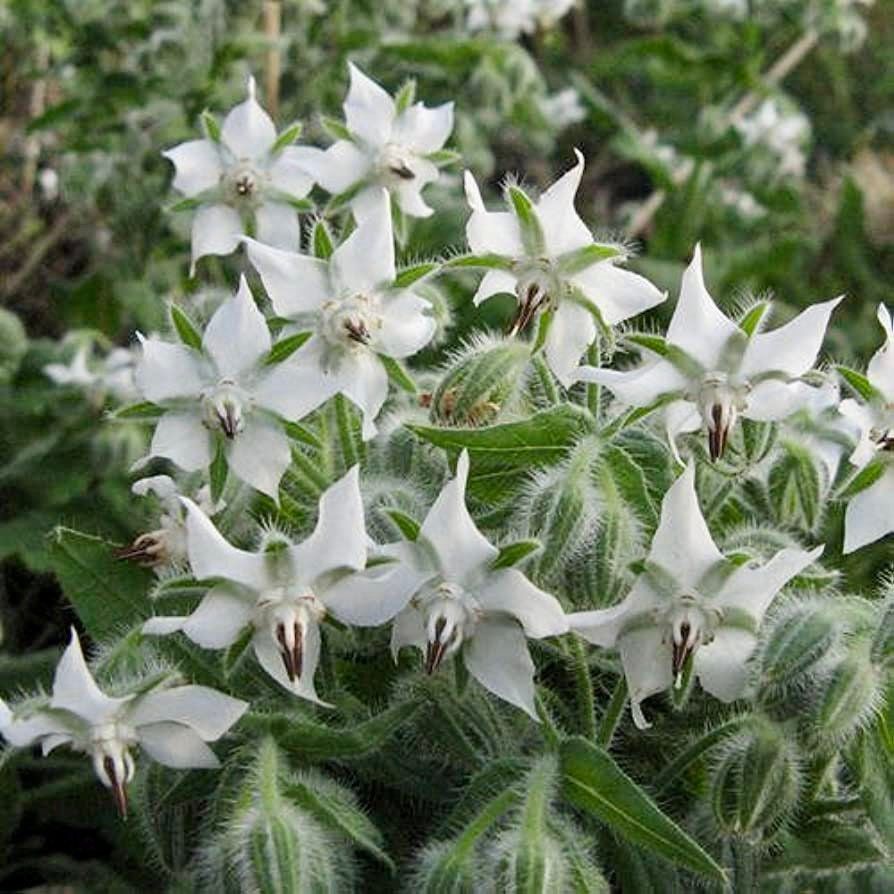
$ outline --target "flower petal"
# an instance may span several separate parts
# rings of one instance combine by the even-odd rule
[[[306,540],[289,548],[288,555],[300,579],[309,583],[329,572],[339,569],[347,568],[358,571],[365,567],[367,555],[367,537],[364,519],[364,510],[359,484],[359,468],[356,464],[344,476],[329,487],[320,497],[318,518],[314,531]]]
[[[885,343],[873,356],[868,365],[867,374],[870,381],[885,397],[887,403],[894,403],[894,328],[892,328],[892,318],[883,302],[877,309],[877,318],[885,334]]]
[[[310,191],[314,183],[314,179],[309,169],[314,166],[320,153],[318,148],[302,146],[287,146],[279,151],[269,169],[270,180],[273,188],[296,198],[304,198]]]
[[[224,170],[218,146],[212,141],[205,139],[186,141],[161,153],[175,165],[175,175],[172,183],[173,187],[187,197],[192,197],[204,191],[217,186]]]
[[[521,628],[515,621],[504,618],[484,618],[476,625],[474,633],[462,651],[462,659],[471,675],[493,694],[526,712],[533,720],[538,721],[534,700],[534,665],[529,653],[525,636]]]
[[[848,554],[879,539],[894,530],[894,466],[889,465],[880,479],[873,484],[850,499],[845,514],[845,529],[843,553]]]
[[[239,719],[249,707],[247,702],[230,697],[209,687],[198,685],[185,685],[152,691],[138,699],[128,714],[128,723],[134,727],[161,722],[173,722],[192,728],[204,741],[215,741],[228,731]]]
[[[609,608],[583,612],[570,613],[567,617],[569,628],[579,634],[589,642],[605,648],[616,647],[620,633],[629,620],[648,613],[662,604],[662,600],[642,577],[638,578],[630,592],[622,602]]]
[[[137,365],[134,375],[137,387],[146,400],[156,403],[179,398],[198,396],[203,390],[207,374],[205,361],[196,351],[183,345],[170,343],[151,338],[147,339],[138,333],[143,355]]]
[[[391,620],[405,609],[410,599],[430,575],[415,570],[401,563],[389,563],[372,568],[364,572],[348,574],[329,585],[318,589],[317,594],[331,613],[343,623],[358,626],[377,626]]]
[[[197,607],[183,622],[181,629],[192,641],[204,648],[211,649],[227,648],[237,640],[240,634],[252,620],[254,605],[254,600],[247,598],[244,590],[241,594],[228,585],[220,585],[209,590]]]
[[[139,728],[139,746],[154,760],[166,766],[179,769],[196,768],[216,768],[220,766],[220,762],[198,734],[190,728],[174,722],[157,722]]]
[[[516,294],[517,278],[508,271],[493,269],[486,272],[480,283],[473,299],[475,307],[493,295],[503,293]]]
[[[325,346],[320,338],[314,336],[292,357],[271,367],[258,381],[252,394],[258,406],[265,408],[291,421],[300,420],[338,392],[338,379],[324,371],[322,363]]]
[[[250,77],[248,85],[248,98],[242,103],[234,107],[225,118],[221,130],[221,141],[232,153],[236,159],[259,159],[265,156],[271,149],[276,140],[276,130],[272,120],[255,99],[255,79]]]
[[[171,411],[164,414],[157,423],[150,447],[150,456],[168,458],[185,471],[194,471],[205,468],[210,464],[212,458],[211,447],[211,437],[208,431],[202,424],[197,409],[192,411]]]
[[[548,331],[544,349],[549,368],[564,387],[568,388],[574,383],[581,358],[596,336],[596,324],[590,312],[578,304],[568,301],[559,302]]]
[[[724,702],[731,702],[741,697],[744,693],[747,681],[747,661],[753,652],[757,642],[756,637],[749,631],[739,628],[721,626],[716,632],[711,643],[698,647],[693,658],[693,668],[704,690]]]
[[[376,352],[394,358],[406,358],[416,353],[431,341],[438,326],[431,313],[431,305],[428,300],[409,292],[401,292],[385,300],[382,312],[382,328],[375,334],[375,344]]]
[[[872,460],[877,454],[877,447],[872,438],[872,429],[878,425],[877,413],[873,407],[857,403],[854,399],[849,398],[842,401],[839,406],[839,413],[849,424],[849,430],[852,436],[856,436],[858,442],[849,459],[850,463],[861,468]]]
[[[324,302],[333,296],[327,262],[305,255],[269,246],[250,238],[244,240],[249,260],[259,274],[276,313],[282,317],[291,317],[301,314],[317,311]]]
[[[425,218],[429,217],[434,213],[434,209],[429,206],[422,197],[421,191],[427,183],[417,177],[412,181],[398,184],[393,194],[395,203],[408,217]],[[352,207],[360,220],[369,212],[358,206],[359,195],[357,200],[352,203]]]
[[[363,415],[363,439],[368,440],[377,434],[375,422],[388,396],[388,375],[379,358],[371,351],[365,350],[354,352],[344,360],[334,375],[339,391],[359,407]]]
[[[515,215],[509,212],[488,212],[485,207],[477,184],[470,172],[466,171],[464,175],[464,184],[467,200],[473,212],[466,225],[466,235],[471,251],[477,254],[491,253],[514,258],[521,258],[525,256],[519,225]]]
[[[427,641],[424,614],[411,603],[395,616],[392,626],[390,646],[393,659],[397,661],[400,649],[406,646],[412,646],[423,650]]]
[[[536,210],[544,234],[548,254],[553,257],[590,245],[593,240],[590,230],[577,214],[574,205],[574,200],[584,171],[584,159],[581,153],[575,148],[576,164],[545,191],[537,203]]]
[[[387,191],[382,189],[378,193],[374,210],[359,223],[356,230],[334,251],[330,261],[331,276],[339,292],[345,295],[369,293],[386,284],[392,283],[396,276],[395,259],[390,204]]]
[[[306,155],[302,163],[304,167],[321,187],[332,195],[339,195],[358,183],[367,179],[372,174],[373,158],[356,145],[348,140],[339,140],[324,151],[317,150],[317,154]]]
[[[748,377],[769,372],[778,372],[793,377],[801,376],[811,368],[816,359],[824,338],[831,314],[843,298],[843,296],[810,306],[788,323],[768,333],[757,333],[749,341],[741,364],[741,375]]]
[[[255,414],[246,419],[244,428],[227,446],[227,459],[232,470],[240,479],[278,502],[279,483],[291,461],[291,443],[279,424],[273,424]]]
[[[69,737],[70,731],[64,722],[59,716],[43,711],[39,711],[27,717],[20,719],[14,717],[4,701],[0,698],[0,733],[10,746],[20,748],[29,747],[41,740],[51,739],[58,736]]]
[[[480,587],[476,589],[475,595],[485,612],[502,612],[512,616],[521,624],[526,635],[535,638],[560,635],[568,631],[569,625],[561,605],[555,597],[537,587],[518,569],[508,568],[489,573]]]
[[[623,635],[618,642],[618,646],[630,695],[632,716],[638,729],[650,727],[642,712],[641,703],[648,697],[669,688],[673,679],[671,646],[669,641],[664,641],[662,631],[656,627],[647,627],[633,630]]]
[[[258,240],[269,245],[289,251],[297,250],[300,246],[301,238],[301,230],[296,211],[294,207],[287,203],[268,200],[257,209],[255,213],[256,229]]]
[[[621,403],[636,407],[646,407],[665,395],[684,392],[690,381],[669,362],[658,358],[630,370],[620,371],[589,366],[580,366],[576,372],[577,380],[597,383],[608,387]]]
[[[202,344],[205,351],[213,360],[221,377],[230,378],[238,381],[240,375],[255,366],[269,351],[272,343],[265,319],[257,307],[245,278],[241,276],[238,290],[234,296],[224,301],[211,318],[205,330]]]
[[[641,313],[665,300],[667,295],[661,292],[648,280],[637,274],[619,267],[609,259],[592,265],[571,277],[571,281],[578,286],[599,310],[607,325],[615,325]]]
[[[110,698],[99,689],[85,662],[79,639],[75,629],[71,628],[70,642],[59,661],[54,676],[52,696],[50,703],[51,708],[69,711],[82,718],[90,724],[101,724],[130,699],[128,698]]]
[[[382,146],[389,141],[396,115],[396,109],[392,97],[378,84],[366,75],[352,63],[349,63],[350,87],[343,106],[348,130],[372,146]]]
[[[226,255],[235,251],[244,232],[242,219],[235,209],[223,204],[200,206],[193,220],[191,235],[192,276],[194,274],[196,262],[202,257],[208,255]]]
[[[315,690],[314,677],[319,661],[321,647],[319,626],[315,623],[309,623],[304,635],[302,654],[302,673],[294,682],[290,681],[278,647],[274,642],[268,629],[257,630],[252,642],[254,650],[259,662],[267,673],[282,686],[294,694],[325,707],[334,707],[320,699]]]
[[[732,337],[744,337],[742,330],[719,310],[706,288],[703,277],[700,245],[697,245],[690,264],[684,273],[678,302],[667,331],[667,341],[683,349],[700,363],[707,371],[718,369],[724,349]]]
[[[800,387],[800,382],[786,382],[771,379],[759,382],[747,397],[747,404],[742,413],[743,417],[758,421],[777,421],[785,418],[804,406],[810,396]]]
[[[466,507],[465,494],[469,468],[468,452],[464,450],[457,461],[455,477],[446,483],[427,515],[419,534],[434,549],[445,577],[449,580],[461,583],[495,558],[499,552],[477,528]]]
[[[454,120],[454,103],[450,102],[431,108],[426,107],[423,103],[419,101],[399,114],[394,122],[391,137],[393,142],[422,154],[432,153],[442,148],[453,130]]]

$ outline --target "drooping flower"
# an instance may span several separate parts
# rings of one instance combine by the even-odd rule
[[[302,415],[302,379],[289,360],[272,364],[264,363],[272,347],[270,333],[243,276],[236,294],[221,305],[206,326],[200,349],[141,337],[143,355],[136,372],[136,382],[144,398],[166,410],[159,420],[150,446],[149,457],[166,457],[187,472],[209,467],[219,445],[224,450],[229,467],[245,482],[276,499],[278,484],[291,459],[290,441],[283,430],[281,419],[296,420]]]
[[[218,132],[209,133],[209,138],[187,141],[162,153],[175,165],[174,188],[187,198],[189,206],[198,208],[192,226],[192,271],[199,258],[208,255],[226,255],[237,249],[241,236],[251,231],[262,241],[285,248],[295,248],[300,242],[300,228],[295,211],[314,183],[304,164],[310,157],[310,148],[290,145],[300,133],[296,126],[278,137],[274,123],[256,100],[254,77],[248,83],[248,99],[230,110]]]
[[[278,316],[293,320],[299,328],[312,329],[314,334],[289,360],[302,379],[293,397],[292,410],[300,416],[312,410],[334,395],[341,392],[363,411],[363,437],[369,439],[376,433],[375,421],[388,395],[388,376],[382,357],[407,358],[430,342],[437,327],[429,301],[409,291],[395,288],[396,271],[388,192],[379,188],[375,203],[353,233],[325,260],[265,246],[253,240],[246,240],[249,259],[258,271]]]
[[[550,310],[554,313],[545,341],[545,355],[550,368],[564,386],[571,386],[580,358],[597,336],[597,318],[610,327],[661,302],[666,296],[644,278],[617,265],[625,258],[621,246],[597,244],[574,208],[574,199],[584,170],[583,156],[576,150],[577,164],[549,188],[534,204],[517,185],[507,188],[507,212],[487,212],[476,182],[468,171],[465,175],[466,194],[472,213],[465,230],[471,251],[488,269],[474,297],[475,305],[500,292],[514,293],[520,303],[512,331],[523,329],[540,312]]]
[[[862,403],[850,398],[841,402],[839,409],[842,415],[853,424],[858,433],[858,442],[850,457],[850,463],[862,470],[876,461],[877,474],[873,482],[850,499],[845,515],[845,531],[843,552],[847,554],[884,536],[894,530],[894,463],[891,452],[894,447],[894,330],[891,316],[884,304],[880,304],[876,315],[885,334],[885,342],[873,356],[867,367],[866,399]]]
[[[217,740],[235,724],[248,707],[247,703],[200,685],[171,685],[171,679],[165,680],[149,689],[120,697],[111,697],[102,692],[87,667],[76,631],[72,629],[70,642],[56,669],[51,697],[44,706],[29,705],[19,717],[0,698],[0,733],[13,747],[26,747],[39,743],[45,756],[62,744],[91,756],[96,773],[102,783],[111,790],[117,807],[123,818],[127,809],[126,786],[134,775],[133,749],[141,749],[159,763],[176,768],[216,768],[219,761],[205,743]]]
[[[318,150],[306,160],[305,166],[320,186],[333,195],[346,197],[355,217],[359,221],[378,209],[378,194],[383,187],[389,191],[396,206],[410,217],[429,217],[433,212],[420,195],[424,187],[438,179],[439,154],[453,129],[453,102],[431,108],[411,100],[402,107],[379,85],[350,62],[350,88],[344,104],[345,135],[325,151]]]
[[[447,657],[456,656],[486,689],[537,718],[534,700],[534,667],[524,637],[541,638],[566,633],[568,625],[560,603],[551,595],[537,588],[518,569],[493,567],[499,552],[481,533],[470,516],[464,500],[470,462],[465,450],[458,460],[455,477],[446,484],[427,515],[415,541],[405,541],[382,548],[383,553],[396,561],[397,567],[383,566],[374,573],[389,573],[388,583],[377,584],[376,590],[397,589],[411,597],[409,604],[394,618],[391,643],[394,658],[403,646],[414,646],[424,651],[426,672],[433,673]],[[346,583],[346,589],[368,587],[360,576]]]
[[[374,626],[389,620],[411,595],[386,586],[382,596],[353,588],[346,594],[342,586],[350,572],[364,569],[367,558],[367,539],[357,466],[321,495],[317,527],[306,540],[294,544],[281,537],[269,539],[266,548],[251,553],[231,545],[196,505],[184,498],[187,514],[187,549],[193,574],[199,579],[216,578],[219,582],[209,591],[192,614],[184,617],[155,617],[144,623],[143,632],[160,636],[180,631],[203,648],[218,649],[230,647],[247,627],[253,628],[252,646],[259,662],[271,677],[294,694],[322,705],[313,683],[321,648],[320,622],[329,610],[343,623]]]
[[[757,322],[747,332],[719,310],[705,287],[699,246],[683,277],[679,301],[670,322],[665,340],[653,339],[639,344],[649,357],[644,364],[627,372],[584,366],[578,371],[578,379],[606,385],[622,403],[641,408],[665,401],[668,434],[672,447],[678,434],[707,428],[710,457],[720,458],[738,417],[767,422],[781,420],[801,406],[806,394],[800,379],[813,365],[819,352],[831,314],[842,297],[813,305],[786,324],[768,333],[756,332]],[[768,305],[762,304],[756,309],[765,314]]]
[[[782,587],[823,553],[822,545],[810,551],[786,547],[762,566],[757,561],[738,566],[720,553],[711,536],[696,498],[694,467],[691,462],[665,495],[659,524],[643,569],[625,600],[612,608],[569,614],[569,626],[594,644],[607,648],[618,647],[629,689],[634,720],[639,729],[649,727],[640,704],[651,695],[679,684],[688,664],[706,691],[727,703],[744,695],[747,679],[746,663],[757,643],[757,632],[766,610]]]

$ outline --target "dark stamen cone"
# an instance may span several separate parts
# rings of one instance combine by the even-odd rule
[[[223,432],[227,438],[232,440],[237,435],[237,421],[233,412],[232,408],[228,406],[223,414],[218,414],[220,425]]]
[[[688,657],[692,650],[689,642],[690,626],[685,623],[680,627],[681,641],[678,645],[675,640],[672,644],[672,669],[674,677],[678,678]]]
[[[445,619],[439,618],[435,625],[435,640],[428,643],[426,653],[425,667],[426,673],[430,675],[438,669],[443,659],[447,647],[447,643],[440,640],[446,623]]]
[[[126,791],[123,782],[117,778],[114,761],[110,756],[105,756],[103,763],[104,768],[111,785],[111,790],[118,813],[122,820],[126,820],[128,807]]]
[[[397,165],[391,165],[390,170],[396,175],[405,180],[412,180],[415,176],[412,170],[405,164],[402,163]]]
[[[133,541],[129,546],[117,548],[113,552],[114,557],[119,560],[132,561],[140,564],[153,565],[159,562],[158,556],[154,554],[150,551],[155,542],[148,535],[142,534]]]
[[[728,432],[726,427],[721,424],[723,409],[721,405],[715,404],[711,409],[713,427],[710,427],[708,435],[709,443],[709,451],[712,461],[715,461],[722,456],[726,446],[727,436]]]

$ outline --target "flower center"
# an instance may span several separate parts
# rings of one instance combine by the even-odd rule
[[[708,430],[709,450],[711,459],[715,460],[722,456],[730,434],[740,413],[746,409],[751,386],[749,382],[733,382],[727,373],[715,371],[705,375],[694,397]]]
[[[225,172],[222,178],[222,184],[226,197],[232,204],[250,206],[255,204],[266,180],[266,176],[253,165],[246,162],[240,162]]]
[[[473,632],[481,613],[481,609],[476,600],[455,584],[442,582],[423,598],[424,623],[428,641],[426,650],[425,667],[427,673],[432,674],[439,668],[444,658],[453,655]]]
[[[325,608],[312,591],[304,588],[282,587],[262,592],[256,604],[254,621],[256,628],[267,628],[280,653],[289,681],[293,683],[300,678],[304,667],[305,644],[308,631],[312,625],[319,624],[325,614]]]
[[[102,784],[111,790],[117,809],[122,818],[127,815],[127,798],[125,786],[132,780],[135,768],[129,748],[136,742],[135,730],[124,724],[113,722],[94,727],[91,732],[90,743],[95,771]]]
[[[243,430],[245,422],[244,413],[248,409],[249,401],[246,394],[237,385],[232,379],[223,379],[203,398],[203,425],[212,430],[219,429],[230,441]]]
[[[367,295],[359,294],[340,301],[334,300],[325,303],[322,308],[322,315],[320,327],[320,333],[331,346],[355,350],[369,345],[373,337],[383,325],[373,299]]]
[[[518,309],[507,334],[513,335],[524,330],[536,316],[557,300],[560,290],[560,284],[548,258],[539,258],[526,263],[517,270],[516,294],[518,301]]]
[[[706,605],[700,594],[693,592],[685,592],[674,598],[669,606],[660,613],[660,622],[665,629],[664,643],[670,636],[672,668],[676,687],[680,687],[682,682],[682,673],[688,659],[694,655],[700,645],[707,645],[713,640],[715,632],[722,619],[722,613],[717,609]]]
[[[394,186],[414,180],[416,176],[410,165],[414,154],[400,144],[389,143],[384,146],[379,154],[376,165],[379,182],[386,186]]]

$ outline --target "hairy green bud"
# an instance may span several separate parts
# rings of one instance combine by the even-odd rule
[[[28,340],[25,329],[18,316],[4,308],[0,308],[0,385],[5,385],[10,383],[17,372],[28,347]]]

